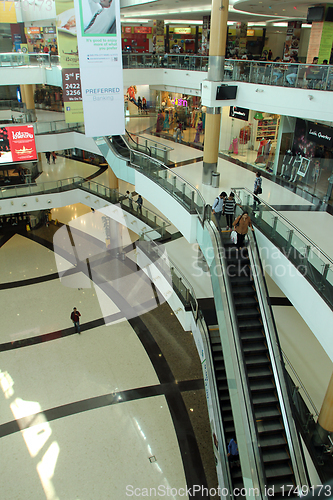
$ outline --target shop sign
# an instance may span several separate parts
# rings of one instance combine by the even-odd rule
[[[37,156],[33,125],[25,125],[27,126],[5,127],[0,128],[0,144],[1,150],[0,163],[8,163],[26,161],[36,160]]]
[[[248,109],[234,106],[230,106],[229,116],[235,118],[245,121],[248,121],[249,114],[249,110]]]
[[[187,100],[185,99],[180,98],[176,98],[171,100],[171,103],[177,106],[183,106],[187,107],[188,105]]]
[[[174,34],[191,34],[191,28],[189,27],[183,27],[185,28],[179,27],[175,27],[174,30]]]
[[[54,27],[44,27],[43,29],[43,33],[46,34],[55,34],[56,32],[56,28]]]
[[[132,28],[128,26],[124,27],[124,32],[128,34],[131,34],[132,32]]]
[[[40,27],[29,27],[28,30],[27,29],[29,35],[40,35]]]
[[[247,29],[247,36],[250,37],[255,36],[255,30],[253,29]]]
[[[134,33],[148,34],[152,33],[152,28],[150,27],[145,27],[139,26],[141,27],[134,27]]]
[[[328,128],[314,124],[310,122],[308,124],[308,134],[307,132],[308,139],[314,142],[328,147],[332,147],[333,142],[332,144],[333,129]]]

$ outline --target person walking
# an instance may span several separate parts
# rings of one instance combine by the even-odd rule
[[[254,184],[254,195],[257,195],[262,194],[262,182],[261,173],[259,172],[257,172]],[[257,196],[254,196],[254,203],[253,210],[257,209],[256,208],[256,203],[258,203],[258,205],[261,203]]]
[[[53,150],[52,155],[52,159],[54,165],[56,161],[56,157],[57,157],[55,152]]]
[[[175,142],[177,142],[181,143],[182,129],[182,124],[178,119],[177,123],[177,127],[175,132],[176,136],[175,137]]]
[[[237,248],[238,250],[244,246],[244,242],[245,236],[248,232],[248,231],[249,226],[253,232],[254,230],[252,226],[252,223],[247,211],[244,211],[241,215],[237,217],[233,223],[233,230],[236,231],[237,235]]]
[[[221,192],[219,196],[215,198],[212,208],[212,214],[215,216],[216,222],[217,227],[219,231],[221,230],[220,223],[221,216],[223,212],[224,203],[225,197],[226,199],[227,193],[225,192]]]
[[[138,196],[137,202],[136,200],[137,206],[137,212],[141,214],[139,215],[142,215],[142,210],[143,200],[140,194]]]
[[[78,308],[74,307],[72,312],[71,315],[71,319],[73,322],[75,327],[75,331],[79,334],[81,333],[80,330],[80,318],[81,314],[80,313],[77,309]]]
[[[227,230],[231,229],[232,225],[232,221],[234,220],[234,216],[236,205],[236,201],[235,203],[234,196],[235,196],[233,192],[231,192],[228,198],[224,200],[224,205],[223,212],[226,217],[227,225],[226,230]]]
[[[229,443],[228,446],[228,451],[227,455],[230,466],[232,469],[235,465],[239,467],[239,452],[237,443],[236,438],[234,439],[232,438]]]
[[[201,135],[203,128],[203,124],[201,116],[200,118],[197,126],[196,133],[194,140],[194,142],[199,142],[200,140],[200,133]]]
[[[47,158],[47,163],[50,164],[50,160],[51,154],[50,152],[46,152],[45,154],[46,160]]]
[[[132,211],[133,209],[133,197],[131,192],[130,191],[126,191],[126,197],[128,198],[129,202],[129,207]]]

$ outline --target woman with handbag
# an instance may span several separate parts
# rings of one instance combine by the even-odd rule
[[[248,232],[248,230],[249,226],[253,232],[254,230],[250,218],[247,211],[244,211],[242,215],[238,216],[233,223],[233,230],[236,231],[237,235],[237,248],[239,249],[244,246],[244,242],[245,236]]]

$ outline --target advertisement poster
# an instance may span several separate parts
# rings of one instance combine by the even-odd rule
[[[77,30],[75,13],[73,0],[66,0],[64,1],[56,0],[57,27],[58,39],[58,51],[60,58],[60,64],[62,68],[63,92],[63,97],[65,105],[65,118],[67,123],[84,122],[81,89],[77,37]],[[72,81],[72,74],[75,74],[75,82]],[[73,83],[76,85],[73,89]],[[75,89],[76,93],[73,92]]]
[[[101,0],[97,1],[91,0],[75,0],[75,8],[78,46],[79,50],[82,99],[83,105],[86,137],[123,134],[125,129],[123,87],[121,36],[119,0]]]
[[[27,126],[7,127],[0,127],[0,164],[16,162],[37,160],[37,156],[33,125],[25,125]]]
[[[285,44],[284,49],[283,60],[289,61],[291,57],[298,57],[299,48],[301,31],[301,22],[295,21],[289,21],[288,25]]]

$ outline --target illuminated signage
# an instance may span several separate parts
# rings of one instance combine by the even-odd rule
[[[187,100],[185,99],[180,98],[176,98],[171,100],[172,104],[176,105],[177,106],[183,106],[187,107],[188,105]]]
[[[134,27],[134,33],[148,34],[152,33],[152,28],[150,27],[145,27],[142,26],[138,27]]]
[[[252,36],[255,36],[255,30],[253,29],[247,29],[247,35],[248,37]]]
[[[179,27],[180,28],[175,27],[173,31],[175,35],[176,34],[191,34],[191,28],[189,27],[183,27],[185,28]]]

